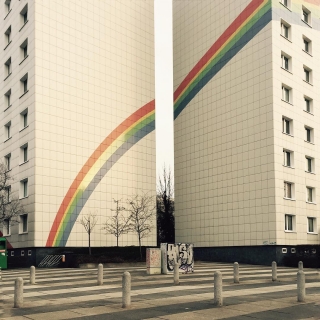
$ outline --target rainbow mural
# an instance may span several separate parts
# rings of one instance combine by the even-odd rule
[[[65,246],[75,222],[83,207],[90,196],[105,174],[112,168],[113,164],[129,150],[136,143],[149,133],[155,129],[155,102],[154,100],[139,109],[125,120],[114,130],[109,135],[98,147],[93,153],[84,165],[74,180],[62,202],[51,228],[46,245],[48,247],[53,247]],[[271,0],[252,0],[248,5],[230,25],[188,74],[174,93],[174,119],[178,116],[188,104],[207,83],[258,33],[271,21]]]

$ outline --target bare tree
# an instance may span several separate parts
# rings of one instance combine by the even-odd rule
[[[123,211],[127,211],[125,207],[121,206],[119,206],[119,202],[122,200],[117,200],[113,199],[116,204],[116,209],[111,209],[111,211],[115,211],[115,215],[108,219],[108,221],[107,221],[102,229],[107,231],[105,232],[114,235],[117,239],[117,248],[119,245],[119,237],[123,234],[125,234],[132,230],[130,223],[130,215],[129,217],[125,217],[122,213]]]
[[[11,195],[11,183],[13,180],[7,167],[4,163],[0,163],[0,224],[6,225],[9,228],[13,224],[19,222],[19,216],[26,213],[26,212],[18,197]]]
[[[141,195],[135,195],[130,199],[128,199],[128,203],[129,207],[128,211],[130,212],[130,218],[132,229],[137,234],[139,242],[140,253],[140,257],[142,260],[141,243],[142,239],[148,236],[152,229],[152,221],[155,216],[156,201],[154,197],[147,194]]]
[[[81,219],[77,222],[79,223],[84,227],[88,235],[88,241],[89,255],[91,255],[91,234],[94,228],[97,223],[98,219],[96,213],[89,212],[88,214],[82,216]]]
[[[159,176],[157,190],[157,241],[158,245],[163,242],[171,243],[175,241],[174,209],[173,188],[173,184],[171,172],[170,167],[168,170],[165,165],[161,176]]]

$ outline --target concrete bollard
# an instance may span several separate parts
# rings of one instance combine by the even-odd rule
[[[126,308],[130,306],[131,304],[131,277],[130,273],[126,271],[126,272],[123,273],[122,280],[122,308]]]
[[[97,285],[102,285],[103,283],[103,266],[104,265],[100,264],[98,266],[98,274]]]
[[[238,262],[235,262],[234,265],[234,283],[239,283],[239,266]]]
[[[179,264],[177,263],[175,263],[174,268],[174,283],[175,285],[179,285],[180,284],[179,279]]]
[[[304,262],[300,261],[298,263],[298,269],[302,271],[303,271],[303,263]]]
[[[277,281],[277,264],[274,260],[272,263],[272,281]]]
[[[220,271],[216,271],[214,274],[214,305],[218,306],[222,306],[223,304],[222,286],[222,275]]]
[[[303,271],[301,270],[299,270],[297,274],[297,301],[300,302],[304,302],[305,300],[306,293],[305,290],[305,275]]]
[[[32,266],[30,268],[30,284],[35,284],[35,268],[36,267]]]
[[[17,277],[15,281],[14,296],[14,306],[15,308],[19,308],[23,307],[23,280],[21,277]]]

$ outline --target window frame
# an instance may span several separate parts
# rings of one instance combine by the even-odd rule
[[[292,73],[292,57],[284,52],[282,50],[281,53],[281,68],[291,73]]]
[[[294,183],[289,181],[284,181],[284,199],[292,200],[296,199],[294,197]],[[291,186],[290,187],[290,188],[287,187]]]
[[[309,173],[314,173],[315,171],[314,172],[315,164],[315,160],[314,158],[309,156],[305,156],[306,160],[306,169],[305,171]]]
[[[28,214],[26,213],[19,215],[19,234],[24,234],[28,233]]]
[[[317,234],[317,221],[316,217],[307,217],[307,233]],[[312,226],[312,231],[310,227],[310,226]],[[312,222],[310,225],[311,220]]]
[[[293,136],[293,120],[284,116],[282,116],[282,133],[288,135]],[[287,132],[287,127],[289,130],[289,132]]]
[[[314,205],[315,201],[315,188],[310,186],[306,186],[306,202],[309,203],[313,203]]]
[[[26,143],[20,147],[20,165],[24,164],[24,163],[28,162],[29,158],[28,157],[28,143]]]
[[[287,22],[285,20],[281,19],[280,21],[281,33],[280,33],[282,37],[291,42],[291,25]]]
[[[294,232],[295,230],[295,215],[291,214],[285,214],[285,232]]]
[[[290,168],[294,168],[294,160],[293,151],[287,149],[283,149],[283,166]],[[288,163],[289,161],[289,165]]]
[[[11,130],[11,121],[8,122],[8,123],[4,125],[5,129],[5,140],[3,141],[6,141],[12,137]]]
[[[5,163],[7,171],[10,171],[11,169],[11,153],[8,154],[4,156],[5,160]]]
[[[313,83],[312,79],[313,81],[313,76],[312,69],[311,69],[308,67],[304,65],[303,64],[304,76],[304,81],[308,83],[308,84],[312,84]]]
[[[302,36],[303,40],[303,48],[302,50],[307,53],[307,54],[312,55],[312,43],[311,39],[310,39],[304,35]]]
[[[292,88],[282,83],[282,101],[283,101],[292,105],[293,103]]]
[[[313,99],[307,96],[304,96],[305,106],[304,111],[313,115]]]
[[[21,131],[28,127],[29,126],[28,121],[28,108],[27,108],[21,112],[20,115],[20,127],[21,127],[20,131]]]
[[[308,126],[305,126],[305,130],[306,134],[305,139],[306,142],[314,144],[314,129]]]
[[[11,236],[11,226],[10,219],[4,219],[3,222],[3,236]]]
[[[5,104],[5,110],[12,106],[11,101],[11,89],[10,89],[4,94]]]
[[[311,11],[304,6],[302,6],[302,15],[301,20],[306,24],[311,27],[312,25],[312,20]]]
[[[7,79],[12,73],[12,64],[11,57],[4,63],[5,69],[5,79]]]
[[[29,194],[28,178],[21,180],[20,183],[20,199],[28,198]]]

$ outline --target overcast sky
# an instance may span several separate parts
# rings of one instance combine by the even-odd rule
[[[156,144],[157,154],[156,159],[157,177],[161,174],[164,164],[171,169],[172,173],[174,168],[173,143],[173,77],[172,48],[172,0],[154,0],[155,4],[155,80],[156,88],[155,92],[156,106]]]

